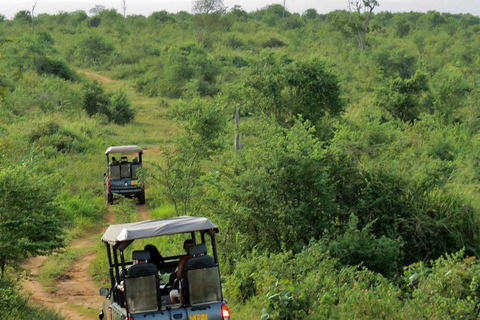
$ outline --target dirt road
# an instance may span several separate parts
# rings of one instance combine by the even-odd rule
[[[96,73],[84,71],[82,70],[77,70],[77,72],[83,74],[89,78],[98,80],[99,82],[104,83],[111,83],[116,81],[114,80]]]
[[[89,273],[90,265],[95,258],[94,249],[101,237],[102,229],[97,235],[98,241],[91,239],[95,234],[90,234],[78,239],[72,241],[66,250],[82,248],[86,248],[87,252],[83,254],[73,261],[68,270],[65,277],[58,279],[54,286],[56,290],[52,292],[45,289],[38,279],[41,267],[45,262],[48,257],[40,256],[26,260],[22,265],[23,268],[30,271],[30,276],[23,281],[23,287],[25,292],[31,295],[31,300],[35,303],[43,305],[53,310],[68,320],[91,320],[98,319],[98,312],[100,311],[104,298],[99,295],[99,288],[92,279]],[[148,206],[144,205],[137,206],[142,220],[150,219]],[[107,219],[107,224],[113,223],[115,219],[111,210]]]
[[[30,270],[30,276],[23,283],[24,290],[31,294],[31,301],[42,304],[58,313],[67,319],[98,319],[98,317],[89,316],[100,309],[103,300],[99,293],[99,288],[93,281],[90,276],[88,271],[91,263],[94,258],[93,249],[96,244],[94,241],[90,241],[83,239],[77,239],[71,243],[70,248],[84,248],[91,247],[92,249],[75,260],[69,268],[66,276],[59,280],[55,285],[56,291],[52,292],[46,290],[38,280],[38,275],[41,268],[47,257],[41,256],[29,259],[22,265],[23,269]]]

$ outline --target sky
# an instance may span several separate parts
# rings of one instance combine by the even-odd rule
[[[32,6],[37,2],[35,10],[35,14],[46,13],[53,14],[63,11],[68,11],[82,10],[87,11],[96,5],[104,5],[107,9],[114,8],[121,12],[121,0],[5,0],[0,0],[0,13],[5,15],[8,18],[12,18],[17,11],[24,10],[31,10]],[[459,13],[470,13],[480,17],[480,0],[379,0],[380,6],[375,12],[383,11],[400,12],[407,12],[412,11],[425,12],[431,10],[442,12]],[[126,0],[127,4],[127,14],[142,14],[147,16],[156,11],[166,10],[170,12],[186,11],[190,12],[192,5],[192,0]],[[289,11],[301,13],[310,8],[314,8],[320,13],[325,13],[339,9],[347,9],[348,0],[286,0],[286,6]],[[236,5],[240,5],[245,11],[253,11],[275,3],[283,4],[283,0],[223,0],[228,9]]]

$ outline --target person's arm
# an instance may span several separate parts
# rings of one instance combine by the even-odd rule
[[[180,260],[178,265],[176,277],[179,278],[182,276],[183,268],[184,265],[186,260],[187,260],[187,256],[183,256]]]

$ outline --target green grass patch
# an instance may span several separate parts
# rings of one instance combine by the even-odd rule
[[[156,208],[152,210],[151,211],[151,215],[153,219],[161,219],[170,218],[175,216],[175,209],[173,205],[165,203]]]
[[[67,275],[70,265],[80,256],[91,250],[91,247],[86,247],[82,248],[74,249],[69,249],[66,251],[49,256],[41,268],[39,272],[39,282],[44,286],[46,290],[54,292],[56,290],[55,283]]]
[[[76,304],[67,304],[69,308],[74,310],[86,316],[94,318],[97,318],[100,310],[88,308],[84,306]]]

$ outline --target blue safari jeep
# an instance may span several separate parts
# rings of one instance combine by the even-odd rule
[[[110,281],[109,288],[100,288],[100,294],[106,297],[99,315],[100,320],[212,320],[230,320],[230,312],[222,293],[219,266],[215,238],[219,228],[206,218],[183,216],[168,219],[150,220],[132,223],[110,225],[102,237],[105,244],[108,258]],[[145,250],[133,251],[133,261],[126,261],[125,251],[136,239],[183,234],[188,237],[184,243],[184,249],[189,250],[187,254],[161,257],[162,248],[157,249],[152,244],[145,246]],[[178,241],[179,236],[172,238]],[[190,246],[185,246],[186,241]],[[156,254],[150,253],[156,250]]]
[[[105,174],[104,186],[107,203],[112,205],[114,198],[114,194],[117,194],[128,197],[134,197],[138,198],[140,204],[145,204],[145,185],[144,181],[139,181],[138,175],[138,171],[142,166],[142,160],[143,150],[135,145],[127,145],[123,146],[110,146],[105,152],[107,159],[107,170]]]

